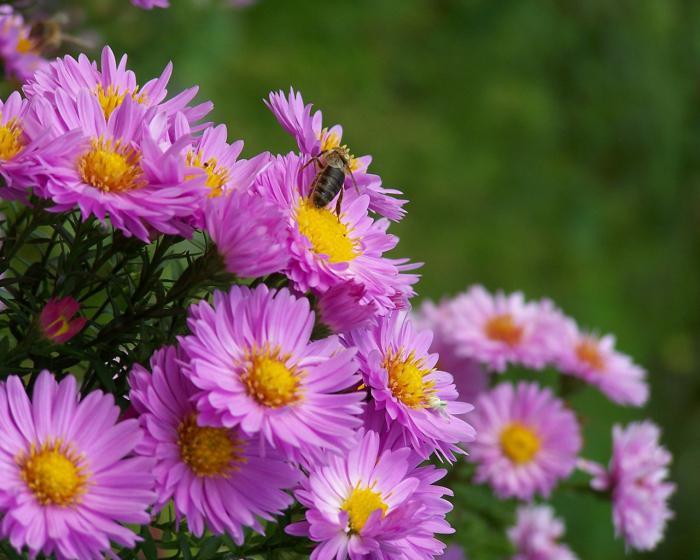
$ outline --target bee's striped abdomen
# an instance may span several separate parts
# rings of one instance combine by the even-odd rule
[[[343,185],[345,178],[345,174],[343,170],[336,167],[328,166],[320,172],[315,180],[311,197],[314,205],[319,208],[324,207],[330,203],[339,192]]]

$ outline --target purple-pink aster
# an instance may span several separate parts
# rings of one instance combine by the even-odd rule
[[[334,333],[343,333],[353,329],[364,328],[375,322],[378,314],[376,304],[372,301],[367,301],[364,287],[353,282],[346,282],[332,287],[316,297],[316,306],[319,321],[327,327]]]
[[[412,286],[418,281],[418,275],[408,272],[420,266],[403,259],[389,258],[383,255],[397,246],[398,238],[385,232],[390,224],[386,219],[374,220],[368,215],[369,198],[365,195],[357,195],[353,189],[346,190],[338,216],[334,203],[324,208],[317,208],[309,198],[310,188],[316,173],[310,165],[301,170],[307,160],[292,153],[273,158],[271,165],[256,179],[256,190],[281,208],[285,214],[290,234],[288,249],[290,260],[286,273],[297,289],[303,292],[313,290],[318,296],[336,285],[351,282],[363,288],[364,294],[361,303],[365,305],[374,302],[380,314],[408,306],[408,300],[414,293]]]
[[[562,372],[578,377],[597,387],[609,398],[618,404],[641,406],[648,400],[649,389],[645,380],[646,372],[632,361],[630,357],[615,350],[615,338],[611,335],[600,337],[581,331],[572,319],[561,317],[556,350],[556,364]]]
[[[8,4],[1,4],[0,9],[0,59],[6,77],[20,82],[24,82],[32,77],[36,71],[48,65],[47,60],[42,57],[36,43],[30,36],[31,26],[26,23],[21,14]]]
[[[532,302],[526,301],[522,293],[505,294],[501,292],[491,294],[481,286],[476,285],[447,303],[444,311],[446,324],[444,328],[451,333],[457,353],[482,363],[487,367],[498,372],[504,371],[510,363],[537,369],[543,368],[552,359],[551,339],[556,333],[555,309],[550,301]]]
[[[379,431],[399,430],[404,444],[410,446],[425,458],[434,452],[450,460],[454,460],[454,454],[463,452],[458,444],[470,441],[474,438],[474,429],[460,416],[474,409],[471,405],[460,401],[451,375],[436,368],[439,356],[429,351],[433,333],[429,330],[417,331],[406,313],[395,313],[379,319],[376,325],[350,332],[344,338],[348,346],[357,348],[362,377],[371,397],[367,406],[368,424]]]
[[[673,512],[669,509],[668,500],[675,490],[675,485],[667,481],[672,455],[659,444],[660,428],[650,421],[630,423],[626,428],[616,424],[613,429],[613,452],[608,468],[589,461],[580,461],[580,467],[594,476],[591,484],[596,490],[608,492],[612,495],[613,518],[616,534],[622,537],[630,548],[644,551],[654,549],[662,539],[667,522],[673,518]]]
[[[235,286],[227,293],[215,292],[213,306],[204,301],[190,307],[188,325],[192,335],[181,338],[181,344],[189,359],[188,375],[198,390],[194,397],[202,424],[216,427],[235,428],[291,455],[321,448],[341,452],[353,445],[356,430],[361,423],[363,393],[354,389],[361,383],[353,350],[345,350],[335,335],[315,342],[310,339],[315,320],[308,299],[295,297],[287,290],[272,291],[262,284],[254,289]]]
[[[32,557],[40,553],[60,559],[82,560],[101,559],[112,550],[110,541],[131,549],[141,538],[123,524],[145,525],[151,521],[147,509],[154,500],[152,459],[130,456],[143,437],[136,420],[117,421],[120,412],[111,395],[95,390],[81,400],[74,376],[67,376],[59,384],[49,372],[45,371],[38,376],[30,401],[19,378],[11,375],[0,387],[0,476],[0,512],[3,516],[0,533],[19,552],[26,548]]]
[[[576,560],[577,558],[567,546],[557,542],[564,536],[565,528],[562,520],[555,517],[553,509],[547,505],[530,505],[518,507],[516,525],[508,530],[508,537],[517,551],[511,560]]]
[[[482,394],[475,403],[475,411],[470,417],[476,431],[476,439],[467,447],[470,453],[469,460],[477,465],[475,480],[480,483],[487,482],[501,498],[515,497],[524,500],[531,500],[536,493],[547,497],[560,479],[568,477],[575,467],[582,443],[579,426],[575,414],[570,410],[546,388],[541,388],[535,383],[520,382],[517,386],[503,382],[489,392]]]
[[[328,151],[342,146],[343,129],[339,124],[327,129],[323,127],[321,111],[312,112],[312,104],[305,105],[300,93],[291,89],[288,97],[281,91],[271,93],[266,103],[284,129],[294,137],[302,154],[313,157],[317,157]],[[371,162],[371,156],[350,157],[349,165],[353,177],[346,177],[344,185],[348,189],[356,189],[369,197],[368,209],[397,222],[406,214],[403,207],[407,201],[394,197],[402,194],[400,190],[383,188],[380,176],[368,173],[367,169]]]
[[[162,510],[172,498],[178,519],[186,518],[189,530],[200,537],[206,528],[216,534],[228,533],[239,544],[243,543],[245,526],[262,533],[264,529],[258,518],[271,521],[292,503],[292,498],[285,490],[295,485],[299,478],[298,471],[272,449],[261,454],[260,446],[243,435],[239,429],[199,426],[193,398],[198,389],[183,375],[181,354],[175,347],[167,347],[156,352],[150,360],[150,373],[143,367],[136,365],[129,376],[131,404],[137,412],[145,434],[144,440],[137,448],[138,453],[155,459],[154,475],[156,480],[157,508]]]
[[[452,493],[447,489],[432,484],[444,477],[446,471],[437,469],[432,466],[418,467],[420,460],[409,448],[382,449],[379,435],[371,431],[365,433],[353,448],[344,456],[328,455],[325,462],[314,463],[308,478],[294,494],[307,509],[306,520],[286,527],[290,534],[305,536],[318,543],[311,555],[311,560],[363,560],[369,558],[381,558],[387,560],[427,560],[441,554],[446,546],[433,535],[454,532],[444,518],[451,506],[443,497]]]
[[[53,298],[48,301],[42,310],[39,317],[39,326],[43,337],[56,344],[63,344],[79,333],[83,328],[87,322],[86,317],[76,316],[80,308],[79,302],[71,297],[65,297],[63,298]]]

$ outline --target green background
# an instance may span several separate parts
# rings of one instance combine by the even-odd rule
[[[95,29],[94,44],[110,43],[117,52],[127,52],[142,84],[172,59],[176,67],[171,92],[194,83],[201,85],[200,98],[215,101],[214,120],[227,123],[232,137],[246,139],[248,156],[261,150],[286,151],[294,146],[260,101],[270,89],[296,87],[323,112],[326,124],[341,123],[353,153],[374,155],[373,168],[389,186],[400,187],[411,201],[406,219],[392,230],[402,237],[397,254],[425,262],[419,297],[437,299],[479,281],[491,289],[522,290],[530,297],[549,296],[584,325],[618,335],[619,347],[649,369],[653,399],[643,411],[616,408],[591,389],[576,397],[586,424],[585,456],[606,462],[612,422],[650,416],[664,427],[664,441],[675,455],[672,476],[680,488],[671,505],[678,514],[657,552],[626,558],[700,559],[700,391],[698,339],[700,172],[700,4],[681,0],[518,0],[349,0],[337,2],[266,0],[244,10],[228,8],[223,0],[174,0],[170,11],[141,12],[124,0],[62,2],[78,29]],[[590,496],[561,493],[554,502],[568,524],[566,540],[583,560],[624,558],[624,545],[613,537],[609,505]],[[488,559],[479,526],[459,527],[458,539]]]

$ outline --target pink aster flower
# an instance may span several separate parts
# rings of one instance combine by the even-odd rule
[[[434,335],[430,351],[439,355],[437,368],[444,371],[449,371],[453,376],[455,385],[461,400],[473,402],[479,394],[488,389],[489,385],[489,374],[477,361],[459,354],[451,332],[450,309],[450,302],[446,301],[437,305],[427,300],[414,314],[414,321],[419,328],[432,330]]]
[[[48,301],[42,310],[39,317],[39,325],[43,336],[48,340],[56,344],[63,344],[75,336],[82,330],[88,320],[83,317],[74,317],[79,310],[81,304],[72,297],[65,297],[60,299],[53,298]]]
[[[573,412],[566,408],[562,402],[554,397],[550,390],[541,388],[535,383],[521,383],[516,386],[507,383],[500,384],[491,391],[480,396],[475,405],[476,409],[471,418],[477,435],[475,440],[469,447],[471,461],[477,464],[476,481],[480,483],[488,482],[500,498],[516,497],[523,500],[530,500],[536,493],[547,497],[558,481],[569,476],[573,470],[582,444],[579,425]]]
[[[616,425],[613,429],[613,453],[608,469],[593,462],[580,461],[580,467],[594,476],[591,484],[596,490],[610,492],[612,496],[613,510],[613,520],[617,536],[622,536],[629,547],[642,551],[654,549],[662,539],[666,524],[674,516],[668,505],[668,500],[675,490],[675,485],[667,481],[668,469],[672,459],[671,454],[659,444],[660,428],[650,421],[630,423],[626,428]]]
[[[544,367],[551,359],[551,338],[554,334],[556,325],[554,307],[549,301],[535,302],[526,302],[521,292],[508,295],[498,292],[493,296],[480,286],[473,286],[465,293],[459,295],[450,302],[446,311],[446,317],[450,324],[445,327],[451,333],[458,353],[464,356],[478,361],[498,372],[504,371],[509,363],[522,365],[538,369]]]
[[[369,430],[345,457],[328,455],[325,462],[316,463],[295,496],[307,508],[306,520],[286,527],[290,534],[305,536],[318,543],[311,556],[311,560],[363,560],[367,558],[382,558],[386,560],[427,560],[441,554],[445,547],[434,535],[454,532],[444,518],[451,506],[442,496],[451,494],[448,489],[432,485],[446,473],[431,466],[417,467],[419,461],[409,448],[395,450],[381,449],[379,435]]]
[[[511,560],[573,560],[577,558],[567,546],[561,544],[557,541],[564,536],[565,528],[564,523],[554,516],[554,511],[550,506],[544,505],[540,506],[531,505],[518,507],[516,525],[508,530],[508,537],[516,550],[516,554]]]
[[[334,286],[324,293],[317,296],[316,305],[319,321],[335,333],[342,333],[354,329],[366,327],[374,323],[377,315],[377,308],[373,301],[366,303],[365,292],[363,287],[352,282],[348,282]]]
[[[286,251],[287,243],[287,230],[284,216],[279,208],[256,193],[236,190],[209,201],[205,207],[205,229],[215,243],[228,271],[240,277],[259,277],[283,270],[287,265],[289,257]]]
[[[31,403],[18,377],[12,375],[0,388],[0,471],[3,483],[0,487],[0,512],[4,516],[0,528],[0,537],[7,539],[18,552],[28,547],[31,557],[41,553],[52,558],[77,560],[100,559],[111,552],[110,540],[130,549],[141,539],[123,524],[147,524],[151,520],[147,510],[154,499],[152,461],[146,458],[128,458],[143,436],[136,420],[117,421],[119,410],[111,396],[96,390],[81,400],[74,377],[68,375],[59,384],[49,372],[43,371],[35,383]]]
[[[339,124],[329,128],[323,128],[321,111],[317,111],[312,114],[312,104],[304,105],[301,94],[291,89],[288,97],[281,91],[271,93],[266,103],[284,129],[296,139],[299,149],[303,154],[315,157],[321,156],[326,151],[341,147],[343,130]],[[402,206],[408,201],[395,198],[395,195],[402,195],[401,191],[384,188],[380,177],[366,172],[371,160],[370,155],[356,158],[351,156],[349,164],[353,176],[345,178],[345,187],[351,189],[357,188],[362,193],[369,197],[369,209],[392,220],[399,221],[405,213]]]
[[[6,77],[24,82],[33,76],[36,71],[46,66],[48,62],[43,58],[36,43],[30,36],[31,26],[26,24],[21,14],[15,11],[11,5],[3,4],[0,8],[0,58]]]
[[[369,200],[366,195],[358,196],[353,189],[345,192],[339,215],[335,212],[335,205],[318,209],[309,199],[310,188],[316,174],[309,166],[302,170],[305,159],[291,153],[286,156],[278,156],[256,181],[256,190],[280,206],[288,220],[290,262],[286,273],[299,291],[305,292],[311,290],[318,295],[339,284],[353,283],[363,288],[365,294],[360,304],[367,305],[374,302],[380,314],[399,308],[407,308],[409,298],[414,294],[413,287],[419,276],[407,272],[420,266],[403,259],[388,258],[383,255],[398,244],[398,238],[386,233],[389,223],[385,218],[374,222],[367,214]]]
[[[228,293],[218,292],[214,295],[214,307],[203,301],[191,307],[188,324],[192,334],[180,340],[190,360],[188,375],[199,390],[195,396],[200,422],[209,426],[231,428],[238,427],[246,435],[255,436],[290,455],[299,450],[323,448],[341,452],[353,444],[356,429],[361,423],[357,415],[362,412],[362,393],[354,390],[360,382],[353,351],[344,349],[335,336],[312,342],[310,338],[314,323],[314,316],[307,299],[295,297],[286,290],[270,291],[264,284],[252,290],[246,287],[234,286]]]
[[[133,71],[127,69],[127,55],[123,56],[118,63],[110,47],[105,46],[102,52],[101,68],[82,53],[77,60],[70,56],[55,60],[49,65],[37,72],[31,80],[24,85],[24,91],[29,98],[38,96],[45,97],[55,104],[61,102],[57,92],[63,92],[65,96],[76,99],[82,91],[87,91],[98,101],[106,120],[127,98],[147,108],[151,108],[162,114],[171,117],[178,113],[182,113],[189,123],[197,122],[209,113],[213,106],[210,101],[194,106],[189,105],[198,92],[198,86],[188,88],[169,100],[165,99],[167,95],[167,87],[172,71],[172,63],[168,64],[160,76],[140,86]]]
[[[131,0],[131,3],[135,6],[140,8],[149,10],[155,8],[169,8],[169,0]]]
[[[405,313],[395,313],[390,316],[380,318],[377,325],[351,332],[344,337],[348,346],[357,348],[361,374],[372,398],[368,406],[369,423],[378,430],[400,429],[405,446],[409,445],[425,457],[435,452],[450,460],[454,460],[454,453],[461,453],[458,443],[470,441],[474,438],[474,429],[459,416],[473,409],[471,405],[457,401],[458,395],[450,374],[435,368],[439,356],[429,352],[432,336],[431,330],[417,331]]]
[[[140,415],[140,422],[146,435],[137,452],[156,460],[154,472],[156,478],[157,508],[162,509],[172,498],[178,518],[185,516],[189,528],[195,535],[201,536],[205,527],[216,534],[229,533],[239,545],[244,541],[243,527],[251,527],[262,534],[263,528],[258,518],[270,521],[290,505],[293,499],[284,490],[296,485],[299,472],[271,449],[261,455],[259,446],[244,436],[239,429],[220,428],[199,426],[193,400],[198,389],[183,375],[179,351],[172,346],[156,351],[150,361],[151,374],[141,366],[136,365],[129,376],[131,404]]]
[[[556,353],[556,362],[561,371],[580,378],[597,387],[609,398],[619,404],[641,406],[648,400],[649,390],[645,381],[646,373],[642,368],[633,363],[629,357],[615,350],[615,338],[611,334],[601,337],[581,332],[573,319],[562,318]]]
[[[41,152],[42,167],[41,196],[53,200],[51,211],[62,212],[79,208],[84,220],[93,215],[104,223],[107,215],[115,228],[148,242],[152,229],[167,234],[190,236],[192,215],[199,211],[205,196],[204,175],[189,175],[181,151],[190,141],[190,137],[183,137],[166,151],[162,151],[150,134],[143,107],[128,97],[106,118],[97,98],[83,89],[74,100],[61,90],[56,93],[57,110],[44,98],[34,98],[32,108],[36,120],[43,123],[54,139],[52,145],[53,153]]]

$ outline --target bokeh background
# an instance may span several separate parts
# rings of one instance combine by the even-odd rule
[[[411,201],[406,219],[392,229],[401,236],[398,254],[425,262],[419,297],[437,299],[479,281],[491,289],[522,290],[531,297],[549,296],[586,326],[617,334],[620,348],[631,354],[651,372],[652,400],[643,411],[615,408],[593,389],[575,397],[586,421],[586,456],[605,462],[610,451],[610,423],[650,416],[664,427],[664,440],[675,455],[672,477],[681,488],[672,501],[677,514],[660,549],[648,555],[625,554],[623,544],[613,538],[609,504],[589,496],[563,492],[554,501],[567,523],[567,541],[582,560],[630,558],[700,559],[700,354],[698,349],[700,269],[700,3],[683,0],[352,0],[340,2],[262,0],[244,9],[231,9],[224,0],[172,0],[171,10],[145,13],[129,6],[128,0],[59,1],[80,29],[94,28],[94,44],[110,43],[117,52],[126,52],[142,80],[156,74],[169,59],[175,63],[174,89],[196,83],[201,86],[201,97],[215,101],[214,119],[228,124],[232,138],[245,138],[249,155],[264,149],[286,152],[294,146],[260,101],[270,90],[295,86],[324,113],[327,124],[342,123],[353,153],[374,155],[373,171],[382,175],[386,185],[400,187]],[[502,558],[500,545],[489,546],[489,521],[459,518],[457,539],[478,558]]]

